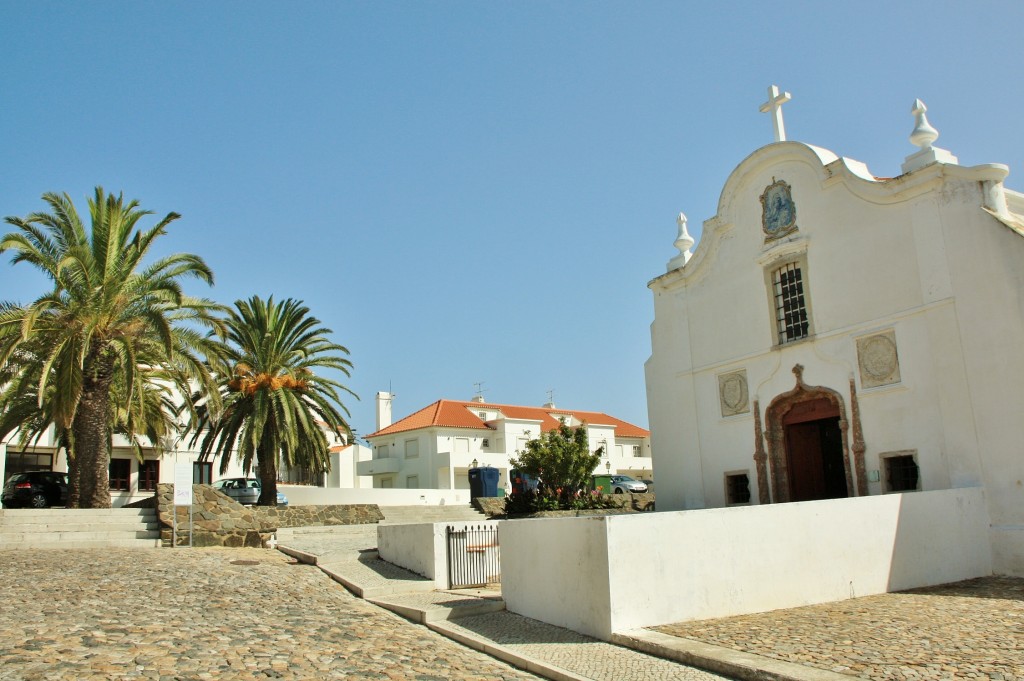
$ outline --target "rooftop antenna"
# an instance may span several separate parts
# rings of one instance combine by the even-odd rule
[[[483,393],[486,392],[483,387],[485,383],[483,380],[479,382],[474,382],[475,392],[476,397],[481,398],[483,397]]]

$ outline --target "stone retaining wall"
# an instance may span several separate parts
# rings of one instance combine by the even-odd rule
[[[620,514],[625,513],[655,511],[655,495],[651,493],[636,494],[628,493],[618,494],[604,495],[606,499],[611,501],[617,507],[613,509],[592,509],[576,511],[551,511],[517,517],[561,517]],[[490,518],[505,517],[505,497],[478,497],[471,502],[475,508]]]
[[[268,540],[280,527],[296,527],[377,523],[384,517],[377,506],[372,504],[321,506],[246,507],[207,485],[193,486],[192,527],[192,546],[266,547]],[[172,544],[174,513],[177,513],[177,544],[187,546],[189,542],[189,506],[173,507],[173,484],[159,484],[155,501],[161,526],[161,536],[166,547]]]

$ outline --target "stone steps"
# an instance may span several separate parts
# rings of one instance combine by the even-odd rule
[[[13,548],[57,548],[124,547],[153,548],[160,545],[159,523],[154,509],[7,509],[0,512],[0,549]]]
[[[385,517],[380,524],[407,524],[476,521],[485,521],[487,517],[469,505],[460,506],[442,505],[427,506],[420,505],[416,506],[378,506]]]

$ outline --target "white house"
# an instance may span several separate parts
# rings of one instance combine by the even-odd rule
[[[862,163],[801,142],[786,141],[779,110],[781,95],[764,105],[777,116],[776,142],[754,151],[736,167],[723,186],[716,215],[704,222],[700,244],[691,257],[685,217],[680,215],[677,254],[650,284],[655,311],[646,376],[652,448],[658,469],[658,510],[679,510],[874,495],[904,491],[982,487],[990,525],[993,571],[1024,575],[1024,283],[1024,195],[1003,187],[1009,168],[995,163],[964,168],[950,152],[932,145],[939,134],[928,123],[920,100],[914,106],[915,127],[909,139],[920,149],[906,158],[898,177],[877,177]]]
[[[507,488],[509,483],[509,460],[530,440],[558,427],[561,420],[572,427],[586,424],[591,451],[604,447],[605,457],[594,472],[609,472],[632,476],[638,479],[651,479],[653,473],[650,452],[650,434],[647,430],[603,413],[555,408],[554,404],[537,407],[485,403],[480,396],[472,401],[440,400],[396,422],[391,422],[391,394],[381,391],[377,396],[377,431],[365,437],[372,449],[372,460],[357,463],[358,475],[373,476],[373,487],[445,489],[465,489],[469,487],[468,470],[475,465],[496,467],[501,471],[500,485]]]
[[[232,460],[225,474],[220,473],[219,462],[199,462],[199,451],[188,446],[188,439],[173,438],[164,443],[166,452],[159,457],[153,448],[144,449],[144,458],[140,461],[127,441],[122,436],[115,436],[109,472],[112,503],[115,508],[153,495],[158,483],[170,483],[174,481],[175,465],[181,463],[193,465],[193,480],[198,483],[209,483],[222,478],[245,476],[244,472],[236,460]],[[281,482],[331,488],[367,488],[372,486],[372,478],[360,478],[355,471],[358,460],[370,459],[370,448],[358,443],[347,444],[345,436],[339,433],[327,433],[331,445],[331,471],[314,479],[306,471],[280,466],[279,473]],[[26,447],[20,446],[17,431],[0,443],[0,479],[5,480],[15,473],[34,470],[68,471],[65,451],[55,446],[52,427],[43,437]]]

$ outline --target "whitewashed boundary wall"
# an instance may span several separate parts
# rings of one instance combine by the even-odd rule
[[[682,621],[722,617],[832,601],[954,581],[992,574],[992,553],[984,494],[980,487],[786,504],[588,518],[500,521],[503,596],[510,611],[607,640],[615,632]]]
[[[462,531],[468,527],[496,527],[499,521],[426,523],[410,525],[377,525],[377,547],[380,558],[386,561],[399,566],[433,580],[437,589],[448,589],[446,533],[448,526]]]
[[[291,505],[323,505],[376,504],[380,506],[448,505],[468,505],[470,501],[470,490],[403,489],[399,488],[361,488],[355,489],[333,488],[323,488],[308,486],[279,484],[277,488],[286,495]]]

